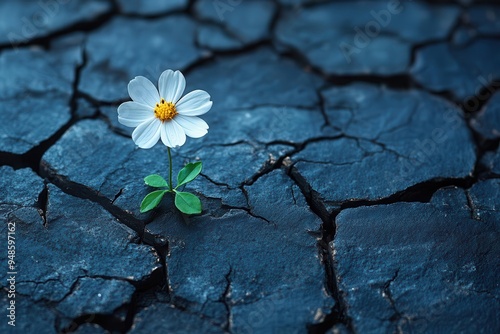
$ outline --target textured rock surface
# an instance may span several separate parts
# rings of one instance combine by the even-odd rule
[[[177,15],[155,20],[116,18],[90,35],[86,46],[87,58],[87,66],[83,69],[80,84],[80,89],[94,98],[104,101],[114,101],[128,97],[126,84],[135,76],[142,75],[157,83],[158,74],[165,68],[183,69],[200,58],[201,52],[195,45],[195,24],[191,19],[183,15]],[[165,34],[164,31],[180,30],[183,34]],[[108,47],[110,41],[123,41],[123,43],[116,43],[112,48]],[[136,37],[129,41],[131,35]]]
[[[450,92],[463,103],[477,95],[481,102],[481,89],[489,85],[498,88],[500,75],[500,65],[495,59],[490,56],[500,47],[500,43],[497,39],[489,38],[479,38],[474,40],[468,46],[456,46],[443,43],[431,45],[422,48],[417,51],[415,62],[411,70],[412,74],[417,81],[430,90],[440,92]]]
[[[1,167],[2,189],[7,189],[7,193],[2,192],[1,204],[2,232],[6,236],[8,227],[15,226],[16,254],[15,271],[22,274],[18,276],[16,283],[16,292],[22,299],[18,309],[22,310],[24,305],[29,309],[43,308],[42,312],[54,313],[61,329],[70,326],[71,320],[87,314],[112,314],[115,309],[124,304],[128,303],[135,289],[129,282],[146,281],[159,266],[158,256],[150,246],[135,244],[136,234],[117,222],[110,214],[91,202],[66,195],[52,185],[48,185],[47,204],[40,203],[39,194],[45,189],[42,180],[30,171],[25,169],[14,171],[9,167]],[[25,322],[29,319],[24,315],[18,320],[22,327],[30,326]],[[3,288],[9,275],[4,271],[0,275]],[[2,263],[7,263],[7,253],[1,255]]]
[[[487,139],[495,139],[500,137],[500,93],[496,93],[488,102],[481,112],[472,119],[471,122],[472,127]]]
[[[487,152],[484,156],[482,161],[483,165],[485,165],[489,171],[497,176],[500,176],[500,147],[495,151],[497,152]]]
[[[81,48],[62,44],[59,49],[54,50],[50,53],[38,48],[5,51],[0,56],[0,97],[2,101],[0,108],[0,151],[18,154],[25,153],[47,139],[71,119],[70,104],[75,76],[75,69],[81,62]]]
[[[198,28],[196,38],[197,44],[208,49],[216,51],[225,51],[237,49],[243,46],[243,43],[224,29],[217,25],[213,24],[207,24]]]
[[[269,36],[269,30],[276,6],[272,1],[258,0],[256,1],[235,1],[231,2],[217,1],[200,1],[196,2],[194,7],[196,15],[202,19],[209,20],[222,23],[226,30],[230,32],[236,39],[244,43],[254,43]]]
[[[126,140],[121,136],[110,132],[102,121],[89,120],[78,123],[74,126],[43,156],[43,169],[46,175],[56,178],[60,176],[72,182],[82,185],[97,196],[103,196],[124,210],[131,211],[142,219],[146,219],[147,215],[139,215],[139,205],[143,198],[151,189],[144,185],[143,178],[147,175],[154,173],[162,174],[167,171],[167,153],[164,147],[157,146],[151,150],[139,150],[130,139]],[[226,174],[227,164],[223,166],[217,163],[217,158],[221,156],[220,148],[208,148],[203,153],[207,158],[204,162],[206,167],[216,180],[229,181],[233,177],[231,184],[235,187],[250,177],[259,170],[266,157],[265,153],[260,153],[260,159],[254,160],[255,156],[249,154],[253,149],[248,145],[238,145],[227,148],[240,158],[229,161],[235,166],[231,170],[232,174]],[[197,180],[196,190],[208,197],[216,197],[221,191],[205,178]],[[242,206],[244,200],[240,190],[235,190],[224,195],[230,205]],[[178,171],[184,165],[184,158],[177,152],[173,152],[175,165],[174,170]],[[246,173],[238,172],[237,166],[246,166]],[[111,155],[116,159],[107,159]]]
[[[19,44],[27,43],[31,40],[47,36],[47,35],[77,24],[84,24],[100,15],[104,14],[110,10],[111,6],[109,2],[96,0],[87,1],[47,0],[43,1],[17,0],[5,0],[0,3],[0,45],[11,45],[16,48]]]
[[[310,232],[317,231],[321,222],[309,209],[298,187],[281,171],[274,171],[260,179],[251,186],[246,187],[251,215],[242,210],[228,210],[221,217],[212,215],[193,218],[187,221],[158,218],[147,226],[166,236],[170,242],[170,252],[167,262],[170,274],[169,280],[174,300],[185,305],[191,312],[200,312],[217,323],[221,323],[236,332],[260,332],[268,328],[280,328],[284,331],[292,333],[298,332],[303,324],[318,322],[328,313],[334,301],[326,293],[323,281],[325,273],[318,259],[316,239]]]
[[[402,92],[365,85],[355,85],[331,89],[322,93],[326,111],[330,124],[344,135],[339,137],[327,138],[309,144],[300,152],[292,157],[297,169],[322,196],[326,200],[335,204],[354,199],[376,200],[406,189],[415,183],[440,178],[462,178],[471,174],[475,161],[474,145],[466,124],[455,107],[426,93],[415,91]]]
[[[212,334],[213,333],[225,333],[222,329],[216,325],[212,324],[209,320],[205,320],[199,316],[187,313],[166,304],[159,303],[143,310],[137,314],[137,319],[130,333],[181,333],[200,332]],[[161,318],[157,316],[161,314]]]
[[[498,5],[484,1],[403,1],[397,14],[397,1],[265,0],[189,0],[8,1],[0,3],[0,233],[5,241],[13,222],[16,228],[16,329],[7,324],[6,307],[11,301],[8,270],[0,273],[1,333],[355,333],[430,332],[499,333],[499,243],[500,199],[499,70],[495,55],[499,53]],[[202,174],[184,188],[199,195],[204,208],[200,215],[186,216],[175,209],[172,196],[166,195],[158,208],[142,215],[138,206],[150,189],[142,180],[150,173],[168,174],[167,149],[160,144],[148,150],[138,149],[130,137],[133,130],[117,123],[117,106],[128,99],[127,84],[134,76],[144,75],[156,83],[162,70],[181,69],[187,78],[186,93],[199,88],[208,91],[215,105],[203,118],[210,126],[208,135],[172,150],[174,175],[187,162],[203,160]],[[9,32],[25,34],[36,11],[58,3],[58,13],[21,44],[10,45]],[[350,63],[341,50],[349,43],[352,53]],[[6,269],[8,252],[3,248],[0,259]]]
[[[470,191],[473,205],[476,209],[472,215],[464,191],[457,188],[444,189],[435,194],[431,203],[401,203],[346,210],[337,217],[337,232],[333,244],[340,282],[340,289],[344,292],[354,330],[364,333],[395,332],[423,332],[462,331],[465,327],[467,332],[494,332],[499,325],[497,314],[500,310],[498,302],[500,291],[496,276],[496,269],[500,264],[499,254],[500,250],[498,224],[499,182],[491,180],[474,186]],[[484,217],[483,211],[489,213],[495,213]],[[481,323],[471,319],[482,319]],[[490,199],[484,198],[487,193]]]
[[[268,48],[260,48],[255,51],[232,57],[221,57],[210,63],[191,72],[187,77],[187,90],[202,89],[209,91],[218,111],[224,111],[228,109],[241,109],[264,105],[306,107],[316,106],[319,101],[316,89],[322,84],[318,77],[303,70],[292,61],[281,57]],[[224,78],[224,80],[214,80],[214,78]]]
[[[278,42],[297,50],[306,57],[311,64],[328,74],[370,74],[391,75],[405,73],[410,64],[412,45],[432,40],[445,38],[450,31],[458,17],[459,11],[456,6],[431,6],[417,2],[395,1],[359,1],[354,4],[347,2],[329,3],[313,6],[300,10],[291,10],[277,23],[276,38]],[[440,20],[433,20],[437,15]]]
[[[479,34],[484,35],[494,35],[500,33],[500,9],[496,6],[490,6],[484,5],[482,6],[476,6],[469,9],[466,16],[468,23],[472,25]]]

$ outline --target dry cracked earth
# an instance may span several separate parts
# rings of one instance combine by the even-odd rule
[[[389,1],[237,0],[114,1],[10,0],[0,2],[0,212],[2,240],[0,283],[2,310],[0,332],[41,333],[496,333],[500,332],[500,146],[500,6],[493,1],[402,1],[394,12]],[[208,135],[174,150],[174,171],[197,158],[205,163],[201,177],[187,187],[202,198],[203,214],[189,217],[177,213],[170,198],[151,214],[139,214],[138,207],[148,190],[141,179],[148,173],[167,173],[167,151],[160,143],[151,150],[139,150],[130,138],[131,130],[117,123],[117,106],[128,99],[127,81],[140,74],[155,81],[166,68],[181,69],[187,77],[187,90],[204,89],[210,93],[215,105],[204,118],[211,127]],[[6,309],[9,301],[7,236],[10,225],[16,228],[16,327],[9,326]]]

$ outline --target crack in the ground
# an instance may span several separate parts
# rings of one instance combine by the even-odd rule
[[[71,118],[68,122],[48,138],[39,143],[39,144],[23,154],[16,154],[8,152],[4,152],[0,151],[0,166],[10,166],[15,169],[28,168],[32,169],[35,173],[39,174],[39,165],[42,158],[46,151],[55,144],[70,127],[74,125],[77,121],[75,118]]]
[[[327,203],[338,207],[339,209],[333,211],[334,217],[344,209],[380,205],[386,205],[401,202],[412,202],[429,203],[433,195],[440,189],[447,187],[455,186],[459,188],[466,189],[470,188],[476,181],[471,177],[466,177],[464,178],[435,178],[415,184],[403,190],[396,192],[389,196],[377,199],[352,199],[340,202],[327,202]]]
[[[325,207],[326,202],[322,199],[320,194],[314,190],[308,182],[300,173],[293,163],[288,168],[288,175],[300,189],[312,211],[323,221],[321,228],[321,237],[318,242],[321,257],[324,264],[327,277],[327,284],[328,290],[336,302],[336,304],[330,313],[323,322],[309,327],[310,333],[323,333],[336,324],[341,323],[345,325],[349,331],[354,332],[350,319],[347,313],[348,306],[343,299],[343,292],[338,288],[333,258],[329,244],[334,238],[336,231],[335,217],[344,209],[368,206],[390,204],[400,202],[422,202],[429,203],[435,192],[444,187],[452,186],[456,186],[463,189],[469,189],[476,181],[473,177],[468,177],[460,179],[446,178],[438,178],[430,180],[411,186],[406,189],[387,197],[375,200],[349,200],[337,203],[327,203],[330,204],[336,204],[339,208],[330,213]]]
[[[472,121],[480,111],[487,107],[488,103],[491,99],[500,89],[500,81],[493,80],[487,85],[482,87],[480,91],[474,96],[468,99],[461,104],[458,104],[466,118],[466,124],[476,149],[476,160],[472,175],[475,180],[482,178],[484,173],[490,171],[482,165],[482,160],[486,153],[494,151],[500,146],[500,137],[495,139],[487,139],[478,131],[472,126]],[[470,107],[470,101],[475,101],[475,108]],[[488,91],[488,96],[483,94]]]
[[[43,163],[41,165],[41,174],[46,177],[49,181],[64,192],[72,196],[88,200],[100,206],[115,217],[121,223],[130,228],[138,234],[140,241],[154,248],[160,260],[160,270],[155,270],[149,279],[138,282],[131,282],[137,289],[134,299],[136,301],[137,295],[152,287],[159,287],[159,289],[170,293],[166,257],[168,253],[168,242],[147,231],[144,223],[136,218],[131,214],[114,205],[111,200],[97,192],[81,184],[76,183],[67,179],[66,177],[59,175],[48,166]],[[95,323],[106,329],[113,331],[126,332],[133,324],[133,320],[138,310],[133,301],[126,309],[127,316],[125,320],[120,319],[112,315],[95,315],[92,321],[88,321],[88,316],[84,315],[72,321],[77,326],[72,326],[71,331],[76,330],[81,324],[90,322]],[[67,327],[63,332],[71,332]],[[119,197],[119,192],[115,198]]]
[[[43,221],[43,225],[46,227],[48,223],[47,214],[48,201],[49,195],[49,191],[48,187],[47,182],[44,182],[44,186],[41,192],[40,192],[36,202],[36,207],[39,214]]]
[[[478,212],[474,202],[472,198],[469,190],[467,190],[469,189],[465,190],[465,193],[467,201],[467,205],[470,211],[470,215],[471,219],[477,220],[480,221],[480,216]]]
[[[157,246],[156,237],[153,235],[145,231],[143,222],[131,214],[112,204],[111,200],[103,195],[84,185],[71,181],[64,176],[60,175],[48,165],[44,161],[41,164],[41,173],[42,177],[46,177],[50,182],[63,191],[63,192],[75,197],[89,200],[92,202],[97,204],[110,213],[121,223],[130,228],[138,234],[142,241],[149,245]]]
[[[65,333],[75,332],[82,324],[92,324],[97,325],[113,333],[119,332],[124,333],[130,329],[133,323],[130,317],[130,311],[134,309],[137,294],[159,285],[159,280],[161,283],[161,270],[158,268],[145,278],[140,281],[134,281],[130,279],[119,277],[103,275],[95,275],[89,274],[84,270],[84,274],[75,278],[65,295],[57,300],[48,300],[42,299],[41,301],[53,311],[56,316],[55,326],[56,332]],[[78,290],[81,278],[89,278],[109,280],[118,280],[127,282],[133,285],[136,289],[132,296],[131,301],[119,306],[111,313],[88,313],[82,314],[73,319],[68,319],[62,312],[57,309],[57,305]],[[21,281],[27,283],[44,284],[51,281],[60,281],[60,279],[48,279],[43,282],[32,281]],[[63,318],[69,320],[69,324],[61,328],[61,322]],[[125,319],[120,313],[124,310],[126,314]]]
[[[235,209],[239,209],[244,211],[248,213],[249,215],[253,217],[264,221],[269,224],[276,226],[276,223],[271,221],[264,217],[256,214],[253,212],[252,207],[250,204],[249,196],[247,191],[245,187],[241,186],[240,188],[245,198],[247,204],[247,208],[239,208],[231,207],[226,205],[226,207]]]
[[[229,271],[225,276],[226,281],[227,283],[224,291],[221,297],[221,301],[224,305],[226,309],[227,315],[227,319],[223,327],[225,331],[229,332],[227,333],[232,333],[232,314],[230,302],[231,294],[231,275],[233,270],[231,266],[229,270]]]
[[[293,164],[292,166],[288,167],[287,174],[295,184],[299,187],[311,210],[315,214],[322,220],[322,225],[320,229],[321,236],[318,240],[318,246],[320,258],[325,268],[326,282],[326,286],[329,293],[335,302],[335,304],[331,311],[322,322],[308,326],[308,333],[324,333],[338,323],[344,324],[352,334],[354,331],[351,324],[351,320],[347,313],[347,305],[338,286],[333,258],[329,244],[329,237],[335,230],[335,223],[325,206],[319,193],[315,191]]]
[[[401,327],[402,323],[410,321],[410,319],[398,310],[390,288],[391,284],[397,279],[400,269],[397,269],[392,277],[381,287],[381,291],[382,297],[386,299],[390,305],[390,306],[394,313],[388,320],[396,324],[396,333],[401,334],[405,333]]]
[[[112,201],[111,200],[111,204],[115,204],[113,203],[122,195],[124,188],[121,188],[118,193],[116,193]]]
[[[43,155],[63,136],[65,132],[80,120],[76,114],[77,104],[77,94],[76,94],[81,72],[86,63],[86,55],[82,46],[82,62],[76,66],[74,70],[74,77],[72,85],[72,93],[69,98],[68,105],[70,110],[71,116],[68,122],[61,127],[48,138],[44,140],[23,154],[16,154],[8,152],[0,152],[0,166],[5,165],[11,166],[15,169],[25,168],[27,167],[31,169],[40,176],[40,165]]]
[[[231,187],[229,184],[218,181],[216,181],[211,178],[207,175],[203,173],[199,172],[201,173],[199,175],[204,178],[209,182],[215,185],[216,186],[220,187],[224,187],[229,190],[238,189],[235,187]]]
[[[374,200],[355,200],[338,203],[340,209],[331,213],[326,209],[325,202],[300,173],[287,159],[302,150],[310,143],[323,140],[332,140],[349,137],[344,134],[334,137],[324,137],[312,138],[300,143],[284,141],[276,141],[265,143],[266,147],[278,144],[292,146],[291,150],[277,158],[271,157],[264,162],[261,169],[238,187],[232,188],[226,184],[212,180],[207,175],[201,175],[213,184],[230,189],[241,189],[246,197],[248,205],[248,196],[244,187],[252,185],[261,177],[279,168],[286,168],[288,175],[300,189],[311,209],[322,221],[318,246],[325,267],[327,287],[335,302],[335,307],[322,323],[310,326],[308,330],[312,333],[323,333],[339,322],[344,324],[349,330],[353,331],[347,312],[347,304],[342,299],[342,293],[338,288],[333,259],[329,245],[335,234],[335,217],[342,210],[356,207],[404,202],[427,202],[438,189],[453,185],[465,189],[473,220],[476,210],[467,190],[477,181],[481,170],[480,161],[484,153],[497,148],[500,140],[486,140],[468,125],[475,140],[478,153],[473,176],[460,179],[434,179],[417,184],[385,198]],[[132,327],[135,316],[140,309],[137,302],[149,289],[160,287],[170,293],[168,281],[167,267],[165,258],[168,253],[168,244],[157,239],[155,235],[145,231],[144,223],[113,204],[121,195],[123,188],[110,200],[84,185],[75,183],[57,174],[41,162],[43,154],[60,139],[65,132],[79,120],[76,115],[77,99],[82,98],[88,101],[94,106],[116,106],[126,100],[108,102],[100,101],[78,90],[78,84],[81,70],[87,64],[85,51],[83,63],[76,68],[76,73],[70,105],[72,118],[55,133],[25,154],[19,155],[0,151],[0,165],[9,165],[15,168],[29,167],[40,175],[46,175],[51,183],[72,196],[87,199],[99,205],[118,219],[120,223],[128,226],[138,233],[142,241],[156,249],[162,263],[162,273],[157,275],[143,287],[137,287],[130,305],[124,305],[127,309],[125,321],[118,314],[106,315],[83,315],[73,320],[72,328],[66,327],[62,332],[72,332],[85,323],[92,323],[112,332],[126,332]],[[360,82],[377,84],[400,90],[414,88],[428,91],[417,82],[408,74],[387,76],[371,75],[327,75],[321,69],[311,65],[307,58],[298,51],[291,48],[285,52],[278,52],[274,46],[272,37],[229,51],[211,51],[210,55],[192,63],[185,68],[185,74],[212,62],[219,57],[242,55],[262,47],[273,47],[276,52],[283,57],[291,59],[302,68],[307,68],[322,78],[330,85],[338,87]],[[107,23],[117,15],[150,19],[186,13],[199,23],[203,21],[196,17],[193,10],[194,1],[190,0],[187,9],[170,11],[151,15],[139,15],[119,13],[117,1],[112,0],[113,8],[90,21],[77,22],[47,35],[35,38],[13,47],[26,47],[39,44],[49,50],[53,39],[81,31],[87,33],[97,29]],[[228,319],[224,329],[231,332],[231,317],[230,300],[232,267],[225,276],[227,284],[221,299],[226,308]],[[47,206],[49,195],[47,183],[39,195],[35,205],[46,226],[47,222]],[[390,289],[390,285],[398,276],[398,270],[392,279],[385,283],[383,291],[394,309],[394,321],[399,321],[401,315],[395,307]],[[464,113],[472,117],[485,106],[487,99],[471,110],[464,110],[474,102],[471,98],[463,104]],[[272,35],[284,7],[275,1],[278,7],[272,19],[269,31]],[[444,41],[435,40],[413,45],[410,64],[414,63],[416,53],[419,48]],[[253,217],[269,222],[268,220],[253,213],[250,207],[244,208],[225,206],[221,203],[223,209],[243,210]],[[319,106],[325,121],[323,126],[330,126],[321,94],[320,93]],[[458,104],[450,92],[429,92]],[[240,40],[226,25],[211,21],[230,36]],[[492,89],[498,92],[498,87],[491,83],[480,91],[479,96]],[[107,121],[108,126],[116,133],[129,137],[111,126],[109,120],[102,112],[99,116]],[[5,44],[0,46],[0,51],[12,47]],[[446,38],[450,41],[457,25]],[[317,3],[306,3],[305,7],[313,7]],[[372,142],[387,150],[381,143]],[[295,194],[292,187],[292,195],[296,204]],[[442,3],[458,3],[450,0]],[[71,287],[70,295],[76,286]]]

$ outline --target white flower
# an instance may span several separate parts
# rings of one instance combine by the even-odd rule
[[[159,92],[150,80],[139,75],[128,84],[128,92],[133,101],[124,102],[118,108],[118,119],[121,124],[130,127],[136,127],[132,134],[133,141],[141,148],[147,149],[152,147],[161,139],[164,145],[171,147],[182,146],[186,140],[186,135],[192,138],[199,138],[205,135],[209,127],[206,122],[197,116],[204,114],[209,111],[212,105],[209,94],[202,90],[195,90],[182,97],[186,83],[183,74],[179,71],[166,70],[161,75],[158,82]]]

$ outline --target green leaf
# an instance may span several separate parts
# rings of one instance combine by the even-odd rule
[[[201,213],[202,208],[201,207],[201,203],[200,199],[196,196],[188,192],[176,192],[175,199],[175,204],[178,209],[182,212],[186,214],[197,214]]]
[[[140,213],[144,213],[153,209],[160,203],[164,195],[167,191],[165,190],[156,190],[146,195],[141,204],[140,209]]]
[[[156,188],[163,187],[168,187],[168,184],[166,180],[161,176],[156,174],[151,174],[153,175],[146,176],[144,179],[146,185],[153,187],[158,187]]]
[[[177,178],[177,184],[176,188],[177,188],[193,180],[198,176],[202,169],[202,163],[200,160],[199,162],[193,163],[189,163],[183,168],[179,171]]]

